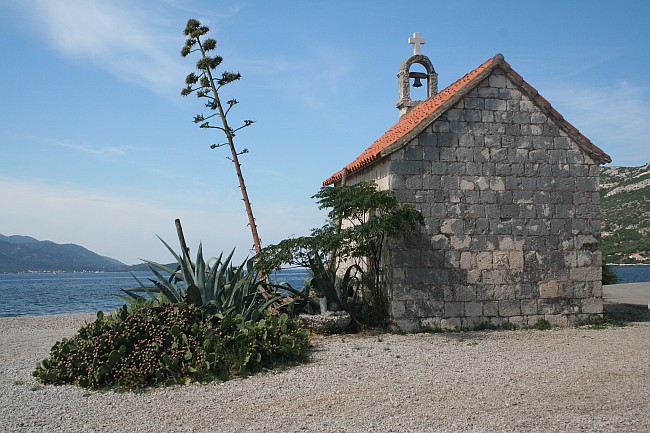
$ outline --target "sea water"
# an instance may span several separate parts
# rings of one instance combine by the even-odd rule
[[[642,282],[650,282],[650,265],[610,265],[612,271],[619,277],[618,284]]]
[[[0,317],[32,315],[71,314],[80,313],[93,313],[99,311],[112,311],[123,305],[124,301],[114,296],[121,293],[120,289],[140,287],[130,272],[106,272],[98,273],[82,272],[80,273],[40,273],[0,274]],[[306,269],[284,270],[271,278],[275,282],[288,282],[293,288],[302,288],[305,280],[310,275]],[[133,273],[144,283],[153,275],[149,272],[144,271]]]
[[[129,272],[106,272],[104,273],[68,273],[0,274],[0,317],[31,315],[69,314],[78,313],[93,313],[99,311],[112,311],[125,303],[114,295],[120,293],[120,289],[138,287],[137,283]],[[650,266],[636,265],[612,266],[613,272],[619,276],[619,284],[638,282],[650,282]],[[295,288],[302,288],[305,280],[310,275],[306,269],[284,270],[273,277],[275,282],[287,282]],[[143,281],[152,276],[150,272],[134,272],[136,276]]]

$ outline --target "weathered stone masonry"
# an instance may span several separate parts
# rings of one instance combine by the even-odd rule
[[[407,330],[423,327],[450,329],[471,328],[482,325],[532,325],[542,317],[554,325],[566,326],[594,314],[602,314],[602,301],[598,172],[604,157],[577,142],[575,131],[570,129],[545,105],[506,68],[494,67],[479,83],[439,113],[435,119],[401,146],[347,177],[348,184],[374,179],[380,187],[392,189],[401,202],[413,204],[423,213],[426,225],[420,232],[388,247],[385,272],[392,320],[397,327]]]
[[[388,162],[389,186],[402,202],[416,204],[426,219],[426,236],[408,239],[403,248],[392,248],[391,300],[393,317],[401,327],[425,326],[448,328],[470,328],[485,322],[499,326],[507,322],[517,325],[531,324],[542,317],[557,325],[565,325],[588,314],[602,313],[601,256],[598,239],[600,231],[598,183],[598,164],[592,161],[528,98],[500,72],[496,71],[406,146],[404,152],[394,153]]]

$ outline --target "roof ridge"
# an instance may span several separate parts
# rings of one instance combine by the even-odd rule
[[[473,88],[470,84],[479,83],[497,67],[522,87],[531,99],[535,103],[560,125],[565,132],[587,153],[600,163],[611,162],[611,158],[582,134],[559,113],[551,105],[534,87],[529,84],[506,62],[504,57],[501,53],[497,54],[457,80],[438,93],[425,100],[399,119],[396,123],[366,149],[353,161],[324,181],[323,185],[330,185],[342,179],[344,174],[354,172],[372,163],[376,160],[391,153],[420,133],[423,129]]]

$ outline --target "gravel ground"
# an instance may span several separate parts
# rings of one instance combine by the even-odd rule
[[[40,386],[30,375],[36,363],[46,357],[52,344],[63,336],[72,336],[84,321],[94,319],[92,315],[0,318],[0,431],[75,432],[109,431],[114,432],[274,431],[345,432],[522,431],[605,431],[650,432],[650,323],[602,330],[562,329],[547,331],[510,331],[437,334],[317,337],[311,363],[277,372],[271,372],[244,379],[151,390],[141,393],[95,392],[71,386]]]

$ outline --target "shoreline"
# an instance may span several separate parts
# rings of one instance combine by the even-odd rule
[[[633,283],[622,283],[603,286],[603,301],[609,303],[632,304],[646,305],[650,303],[650,282],[635,282]],[[0,320],[7,318],[30,317],[45,317],[67,315],[88,315],[95,316],[98,311],[91,311],[87,312],[64,313],[48,314],[0,316]],[[107,315],[114,310],[102,311]]]

